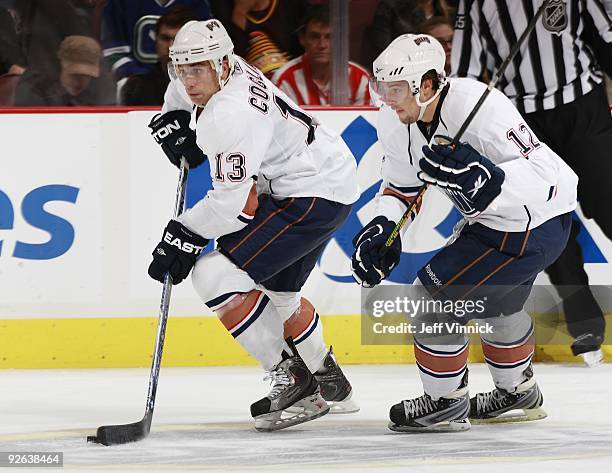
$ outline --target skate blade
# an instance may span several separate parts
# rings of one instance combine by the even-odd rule
[[[603,353],[601,349],[597,350],[580,354],[586,366],[590,368],[594,368],[603,364],[604,359],[603,357]]]
[[[269,432],[283,429],[322,417],[330,411],[330,407],[318,392],[297,402],[291,407],[297,409],[297,413],[291,412],[287,409],[273,412],[255,417],[255,429],[262,432]],[[284,417],[284,415],[294,413],[288,417]]]
[[[348,414],[355,413],[360,411],[360,407],[353,399],[347,399],[343,401],[326,401],[330,408],[329,414]],[[284,411],[292,413],[299,413],[303,411],[303,408],[294,405],[289,407]]]
[[[496,417],[483,419],[477,418],[470,418],[471,422],[476,425],[503,423],[512,423],[534,421],[543,419],[547,417],[547,413],[541,408],[535,408],[531,409],[521,409],[508,412]]]
[[[407,433],[432,433],[455,432],[470,430],[471,425],[469,419],[443,422],[429,426],[418,427],[398,425],[391,422],[387,425],[389,429],[396,432]]]
[[[348,414],[355,413],[360,411],[360,407],[353,399],[347,399],[343,401],[328,401],[328,405],[330,406],[330,414]]]

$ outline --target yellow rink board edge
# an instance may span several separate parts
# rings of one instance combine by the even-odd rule
[[[0,368],[6,369],[37,368],[101,368],[146,367],[150,366],[157,323],[157,318],[75,318],[69,319],[42,319],[0,320]],[[168,322],[163,360],[163,366],[211,366],[256,364],[253,360],[226,331],[216,317],[171,317]],[[322,316],[326,342],[333,345],[338,359],[342,363],[365,364],[414,363],[414,354],[411,346],[393,345],[361,345],[360,315]],[[535,360],[563,362],[580,361],[579,357],[574,357],[569,348],[571,340],[567,335],[559,332],[548,338],[549,344],[537,346]],[[470,362],[484,361],[479,343],[473,343],[470,349]],[[604,347],[606,361],[612,361],[612,344]],[[611,317],[607,315],[609,330],[612,325]]]

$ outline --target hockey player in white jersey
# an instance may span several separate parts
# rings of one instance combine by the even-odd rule
[[[576,206],[577,177],[568,166],[535,135],[509,100],[497,90],[492,91],[463,135],[462,142],[455,147],[434,144],[438,135],[451,142],[487,86],[471,79],[447,79],[444,72],[445,54],[441,45],[431,36],[407,34],[396,38],[374,62],[375,88],[383,103],[379,111],[377,131],[384,153],[381,188],[376,198],[376,217],[355,236],[352,268],[355,279],[365,287],[373,287],[387,277],[400,260],[402,239],[398,237],[388,252],[382,251],[388,237],[424,182],[447,195],[464,217],[456,229],[454,238],[419,271],[411,289],[413,295],[427,300],[458,301],[487,298],[485,319],[492,327],[492,333],[481,336],[483,351],[496,388],[469,399],[467,380],[468,339],[466,335],[453,330],[430,335],[418,323],[414,339],[414,350],[425,393],[422,397],[403,401],[391,407],[389,428],[397,431],[464,430],[470,427],[469,417],[477,422],[544,418],[541,393],[534,379],[531,363],[534,347],[532,321],[523,308],[537,274],[556,259],[566,244],[570,228],[570,213]],[[427,324],[443,321],[464,324],[470,317],[454,314],[420,314],[417,321]]]
[[[210,161],[212,188],[203,199],[167,225],[162,240],[155,249],[149,275],[160,282],[168,271],[174,283],[180,283],[191,271],[194,287],[206,305],[213,310],[230,333],[266,369],[273,388],[266,397],[252,404],[251,411],[257,430],[277,430],[322,416],[329,411],[350,412],[358,409],[350,399],[353,390],[323,340],[321,322],[312,304],[300,295],[300,291],[327,242],[349,215],[351,205],[358,197],[355,160],[341,138],[328,130],[299,108],[258,70],[233,54],[233,43],[219,20],[188,22],[180,29],[170,50],[174,78],[168,86],[161,116],[155,118],[150,125],[154,136],[171,161],[178,166],[183,155],[192,169],[208,157]],[[195,260],[203,247],[212,239],[217,239],[217,249]]]

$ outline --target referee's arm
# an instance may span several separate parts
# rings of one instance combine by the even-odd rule
[[[607,44],[609,48],[612,48],[612,20],[611,19],[606,11],[606,9],[600,0],[583,0],[586,4],[586,10],[593,20],[595,26],[601,37]],[[612,49],[607,50],[612,54]]]
[[[609,76],[612,76],[612,21],[604,6],[600,0],[581,0],[585,27],[583,34],[584,39],[593,50],[600,66]]]

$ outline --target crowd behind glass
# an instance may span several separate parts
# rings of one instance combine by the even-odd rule
[[[157,0],[141,1],[119,0],[0,0],[0,106],[23,106],[162,105],[164,91],[169,80],[167,71],[168,51],[178,30],[189,20],[219,18],[229,31],[235,45],[235,52],[257,67],[300,105],[333,105],[330,94],[332,50],[329,6],[326,0]],[[345,0],[349,3],[348,102],[340,105],[372,105],[367,85],[373,59],[397,36],[404,33],[427,33],[438,39],[446,50],[449,70],[454,23],[458,0]]]

